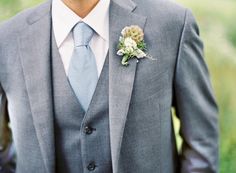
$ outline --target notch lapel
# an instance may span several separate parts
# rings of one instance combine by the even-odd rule
[[[20,56],[27,90],[35,128],[45,166],[48,173],[55,173],[55,155],[54,138],[53,115],[51,72],[50,44],[51,32],[51,16],[50,12],[51,2],[49,1],[41,6],[29,16],[33,16],[28,19],[29,25],[20,36],[18,40],[20,49]]]
[[[137,64],[135,59],[130,60],[130,64],[127,68],[121,65],[121,57],[116,54],[120,35],[122,30],[126,26],[137,25],[143,29],[146,22],[146,17],[138,15],[132,12],[136,6],[133,1],[129,0],[112,0],[110,7],[110,20],[109,24],[110,26],[110,30],[109,61],[109,109],[110,131],[111,149],[113,172],[117,173],[118,169],[118,163],[122,141],[123,135],[131,98],[135,76],[136,68]]]

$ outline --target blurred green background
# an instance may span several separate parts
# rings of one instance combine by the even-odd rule
[[[205,55],[209,68],[212,79],[213,86],[216,94],[220,110],[220,144],[220,173],[236,173],[236,90],[236,68],[236,18],[236,0],[178,0],[176,1],[191,9],[196,17],[201,30],[201,36],[205,44]],[[21,10],[39,3],[44,0],[0,0],[0,22],[12,16]],[[178,138],[179,143],[182,141]],[[176,123],[178,127],[178,123],[176,119]]]

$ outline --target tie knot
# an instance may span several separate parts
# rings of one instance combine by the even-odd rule
[[[73,30],[73,34],[74,42],[76,47],[81,46],[87,46],[92,38],[94,32],[92,28],[88,25],[83,22],[79,22],[78,25],[77,23]]]

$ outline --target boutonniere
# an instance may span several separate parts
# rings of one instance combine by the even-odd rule
[[[141,58],[147,58],[151,57],[146,53],[145,54],[146,48],[146,44],[144,41],[144,33],[142,29],[139,26],[133,25],[125,27],[122,31],[119,40],[118,48],[117,55],[118,55],[123,57],[121,62],[123,66],[128,66],[129,64],[129,62],[128,61],[133,58],[135,58],[137,59],[137,63]]]

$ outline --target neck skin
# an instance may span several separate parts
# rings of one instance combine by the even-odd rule
[[[96,6],[99,1],[100,0],[62,0],[64,3],[66,5],[79,16],[82,18],[86,17],[92,9]]]

